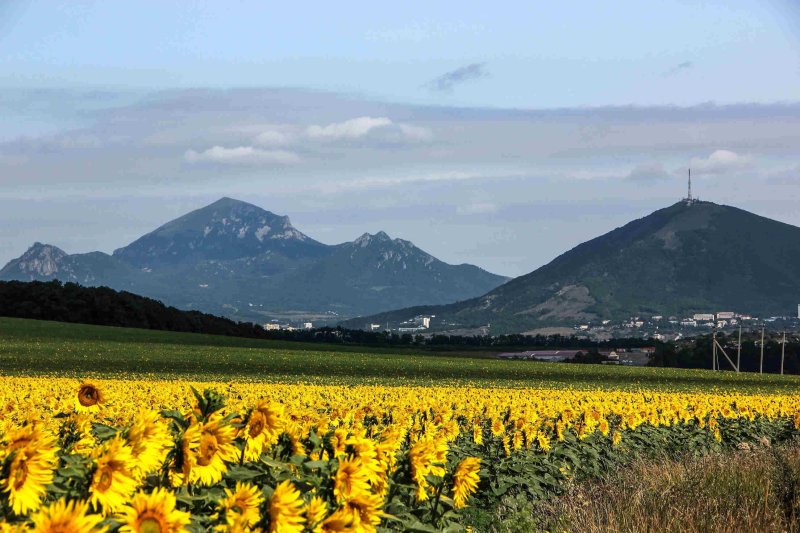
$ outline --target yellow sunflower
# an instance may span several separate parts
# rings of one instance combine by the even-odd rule
[[[333,481],[333,495],[340,501],[347,500],[355,496],[369,491],[369,484],[366,470],[360,459],[350,458],[339,460],[339,467],[336,471]]]
[[[383,515],[381,508],[383,504],[383,498],[375,494],[361,494],[349,500],[343,505],[343,509],[347,510],[352,518],[352,524],[353,530],[368,533],[375,533]]]
[[[111,439],[95,450],[93,454],[96,466],[90,487],[90,501],[94,507],[104,513],[115,512],[123,507],[136,489],[137,483],[132,473],[132,460],[131,449],[120,436]]]
[[[188,483],[192,469],[196,463],[196,459],[195,452],[199,449],[200,443],[200,424],[193,420],[189,426],[182,434],[180,438],[179,451],[174,458],[169,471],[169,476],[172,486],[175,487]]]
[[[322,526],[324,520],[327,514],[327,505],[325,501],[318,496],[314,496],[308,504],[305,511],[307,528],[315,532],[315,533],[323,531]]]
[[[34,531],[38,533],[87,533],[100,531],[96,527],[102,520],[101,516],[87,513],[89,503],[82,501],[68,501],[61,499],[41,509],[31,517],[34,527]]]
[[[354,527],[354,517],[350,509],[344,508],[339,508],[312,531],[315,533],[341,533],[357,531],[359,530]]]
[[[303,501],[299,492],[289,480],[285,480],[276,487],[270,500],[269,508],[270,518],[270,533],[300,533],[304,530],[305,521],[303,514]]]
[[[9,464],[8,477],[2,481],[2,490],[8,493],[12,509],[15,514],[23,515],[39,507],[41,499],[46,492],[46,488],[53,480],[53,474],[58,462],[55,438],[41,431],[37,428],[26,426],[12,436],[6,450],[11,459]]]
[[[186,531],[190,521],[190,514],[176,509],[176,496],[166,489],[159,488],[149,494],[142,492],[137,493],[123,511],[119,517],[123,524],[119,531],[123,533],[176,533]]]
[[[466,506],[466,502],[471,495],[476,492],[479,480],[480,462],[480,458],[476,457],[467,457],[459,463],[454,474],[453,491],[453,499],[455,508],[459,509]]]
[[[225,511],[226,522],[233,527],[234,525],[252,527],[261,519],[259,508],[263,501],[263,497],[260,489],[253,484],[240,482],[236,484],[235,490],[225,489],[225,497],[220,501],[220,505]]]
[[[411,466],[411,471],[412,477],[417,485],[417,501],[420,502],[427,500],[428,496],[427,491],[429,484],[426,478],[430,475],[437,477],[443,477],[445,473],[444,466],[448,449],[446,441],[436,438],[426,437],[416,442],[410,449],[408,455]]]
[[[236,428],[225,421],[222,413],[213,413],[207,422],[200,424],[200,432],[199,445],[189,451],[193,456],[191,468],[189,475],[189,482],[204,485],[212,485],[219,482],[227,470],[227,463],[237,461],[239,454],[234,442],[237,432]]]
[[[127,438],[133,460],[132,471],[137,478],[151,473],[159,469],[165,460],[166,453],[174,444],[167,424],[156,411],[142,409],[137,413],[132,422]]]
[[[88,381],[83,381],[80,386],[77,393],[75,406],[78,411],[96,411],[100,409],[105,402],[105,396],[103,392],[98,386],[93,383]]]

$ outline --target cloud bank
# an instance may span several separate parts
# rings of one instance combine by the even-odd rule
[[[524,274],[574,245],[684,197],[687,166],[692,168],[698,197],[734,205],[800,226],[795,199],[800,180],[800,104],[573,108],[527,110],[408,105],[374,101],[357,96],[289,89],[249,89],[168,91],[146,94],[138,99],[112,98],[102,110],[91,106],[57,129],[49,125],[37,134],[25,119],[15,136],[11,119],[3,122],[4,138],[0,138],[0,229],[0,264],[19,255],[34,241],[51,241],[69,252],[110,250],[149,231],[164,221],[226,196],[248,200],[274,212],[290,215],[305,232],[330,244],[353,239],[365,231],[387,231],[416,243],[449,262],[469,262],[505,274]],[[65,97],[57,91],[20,96],[4,100],[0,88],[0,116],[14,118],[13,109],[37,107],[56,110]],[[70,100],[93,102],[90,96]]]

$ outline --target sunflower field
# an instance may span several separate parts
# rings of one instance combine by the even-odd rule
[[[599,475],[605,468],[657,450],[707,451],[757,439],[785,440],[797,435],[800,422],[800,398],[786,394],[745,394],[723,391],[699,393],[548,388],[361,386],[232,382],[226,383],[132,379],[84,381],[70,378],[5,376],[0,389],[0,531],[92,532],[251,531],[289,532],[400,531],[459,531],[480,526],[479,513],[509,493],[534,500],[558,493],[572,479]]]

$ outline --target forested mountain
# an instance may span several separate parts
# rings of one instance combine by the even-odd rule
[[[706,202],[679,202],[575,247],[542,267],[475,298],[449,305],[416,307],[354,320],[345,324],[353,327],[372,321],[380,322],[404,320],[418,314],[436,315],[435,328],[444,329],[471,327],[490,324],[492,333],[521,332],[544,326],[563,325],[641,315],[671,315],[728,310],[764,315],[785,315],[795,310],[800,298],[800,228],[759,216],[737,208]]]

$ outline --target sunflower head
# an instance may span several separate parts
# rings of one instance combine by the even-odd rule
[[[235,490],[225,489],[226,497],[220,501],[220,507],[225,510],[225,517],[227,522],[230,527],[240,526],[243,528],[254,526],[260,519],[259,507],[263,501],[263,497],[260,489],[253,484],[240,482],[236,484]]]
[[[92,505],[106,513],[114,512],[123,507],[126,501],[136,489],[137,483],[132,472],[133,459],[130,448],[121,437],[117,436],[108,441],[101,447],[94,451],[95,469],[90,487],[90,500]]]
[[[453,477],[453,499],[456,509],[465,507],[468,499],[471,495],[477,491],[479,480],[480,462],[480,458],[476,457],[467,457],[461,461],[457,467]]]
[[[270,521],[270,533],[300,533],[304,530],[305,520],[303,516],[303,509],[304,505],[300,493],[289,480],[285,480],[276,487],[270,499],[269,507]]]
[[[81,501],[68,501],[61,499],[39,510],[32,518],[34,525],[34,531],[40,532],[67,533],[88,533],[96,531],[96,527],[102,520],[101,516],[87,513],[89,503]]]
[[[76,407],[79,411],[88,410],[98,410],[105,402],[105,395],[99,387],[93,383],[85,380],[79,387],[76,400]]]
[[[177,533],[185,530],[190,521],[190,514],[176,509],[176,498],[174,494],[162,488],[158,488],[149,494],[142,492],[137,493],[121,515],[122,526],[119,532],[126,533]]]
[[[53,474],[58,462],[55,438],[36,429],[29,431],[24,428],[19,432],[13,435],[6,450],[9,454],[8,475],[0,484],[3,491],[7,493],[13,512],[18,515],[23,515],[39,507],[40,502],[46,491],[47,485],[53,482]]]

